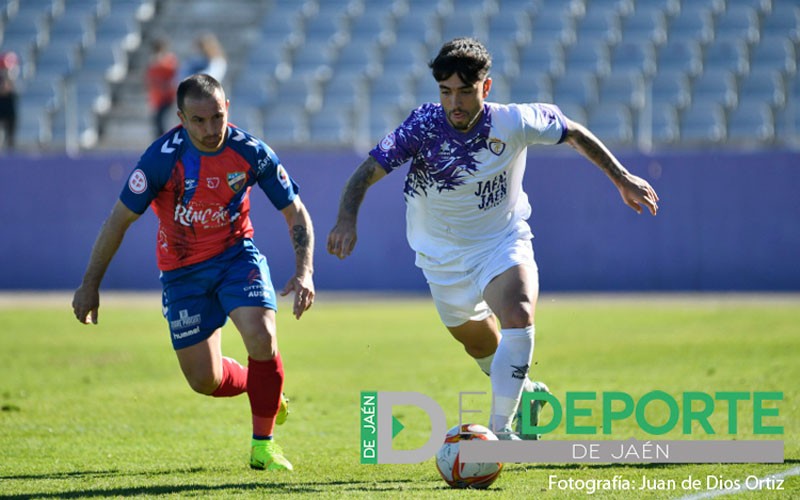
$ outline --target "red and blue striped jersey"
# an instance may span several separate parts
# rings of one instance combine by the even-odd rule
[[[202,152],[194,147],[185,129],[180,125],[153,143],[141,157],[121,193],[119,200],[134,212],[141,215],[150,205],[159,220],[157,243],[157,262],[160,270],[167,271],[204,261],[221,253],[243,239],[253,237],[253,227],[250,217],[250,189],[257,183],[277,209],[281,210],[290,204],[298,193],[298,186],[289,176],[276,155],[267,144],[229,123],[225,141],[221,149],[213,153]]]

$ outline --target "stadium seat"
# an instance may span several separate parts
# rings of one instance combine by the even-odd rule
[[[600,44],[596,41],[590,40],[587,41],[579,40],[575,44],[564,50],[564,73],[581,72],[591,72],[601,77],[609,74],[609,53],[608,46],[604,44]]]
[[[768,105],[774,108],[780,108],[786,104],[786,94],[783,78],[779,70],[771,70],[773,71],[753,72],[741,81],[738,88],[740,105],[746,102],[755,102]]]
[[[735,41],[743,41],[749,44],[755,43],[759,38],[758,15],[756,11],[753,7],[745,5],[728,5],[725,11],[716,20],[714,26],[714,39],[718,41],[724,40]]]
[[[482,27],[485,23],[482,9],[458,9],[442,17],[441,24],[441,37],[442,41],[465,36],[476,37],[481,39],[485,39],[484,35],[485,31],[482,31]]]
[[[739,39],[717,39],[702,50],[703,54],[703,65],[704,71],[714,71],[721,70],[730,71],[739,76],[749,73],[749,60],[747,44]]]
[[[569,2],[559,2],[564,5],[560,8],[546,9],[541,9],[532,17],[531,26],[532,39],[534,42],[539,41],[556,41],[568,45],[574,43],[576,39],[574,21],[566,7]]]
[[[633,131],[633,119],[629,108],[623,104],[613,103],[602,103],[590,110],[587,119],[587,126],[596,136],[609,145],[628,145],[632,144],[634,136]]]
[[[720,144],[726,139],[726,124],[724,108],[716,102],[694,102],[680,114],[680,139],[683,144],[696,146],[702,144]]]
[[[735,145],[753,146],[759,144],[770,144],[775,138],[775,130],[772,110],[768,104],[754,101],[744,101],[738,107],[731,111],[728,117],[728,140]]]
[[[691,87],[689,79],[685,72],[679,70],[675,71],[663,71],[657,72],[650,83],[649,98],[656,106],[662,104],[668,104],[680,110],[687,106],[691,101]]]
[[[609,60],[611,74],[624,73],[638,73],[646,77],[650,77],[656,70],[655,48],[651,42],[639,40],[641,41],[624,41],[611,49]]]
[[[575,37],[578,42],[611,45],[618,43],[621,38],[620,21],[615,4],[608,2],[591,2],[587,5],[585,14],[575,23]]]
[[[667,41],[694,41],[704,44],[710,42],[713,38],[714,34],[713,29],[713,15],[707,7],[687,9],[694,2],[683,2],[681,13],[669,22],[667,30]]]
[[[509,87],[509,102],[553,102],[552,89],[552,83],[549,77],[539,72],[532,72],[523,72],[516,78],[511,81]]]
[[[691,93],[691,101],[693,104],[698,103],[716,103],[721,105],[728,109],[736,107],[738,100],[736,81],[735,75],[731,72],[723,69],[721,70],[710,68],[692,82]]]
[[[351,142],[353,138],[354,127],[353,116],[354,112],[352,106],[335,103],[327,103],[316,113],[312,114],[309,118],[309,137],[310,143],[317,147],[322,146],[332,147],[345,143]]]
[[[667,102],[653,102],[650,113],[649,136],[652,144],[659,145],[669,145],[677,143],[680,137],[680,127],[677,109],[671,104]],[[649,125],[646,123],[640,123],[640,129]]]
[[[788,37],[795,43],[800,42],[800,7],[795,2],[773,1],[771,11],[765,15],[761,23],[761,33],[765,35],[782,35]]]
[[[288,104],[279,104],[268,106],[265,112],[264,125],[264,138],[267,143],[271,144],[302,143],[307,142],[308,138],[307,117],[303,104],[295,104],[294,101],[287,100]]]
[[[621,28],[620,32],[622,41],[634,43],[652,43],[656,45],[662,45],[666,40],[666,31],[667,23],[666,16],[662,10],[646,10],[640,9],[637,7],[633,14],[621,20]]]
[[[644,79],[641,74],[634,72],[617,72],[615,71],[600,80],[598,87],[598,99],[600,103],[619,104],[623,105],[633,110],[641,109],[644,105],[645,96],[644,93]]]
[[[519,49],[519,70],[520,74],[536,72],[542,72],[550,76],[558,76],[564,74],[564,63],[563,48],[561,42],[554,40],[539,40],[537,39]]]
[[[558,104],[569,102],[581,107],[587,109],[597,104],[597,89],[596,78],[591,72],[579,72],[577,73],[567,73],[553,82],[552,90],[554,102]]]
[[[750,54],[749,66],[752,73],[761,73],[776,70],[783,72],[786,76],[794,76],[797,69],[797,52],[794,45],[788,35],[779,33],[765,33],[761,38],[760,42],[751,49]]]
[[[689,77],[693,77],[702,71],[702,54],[699,42],[680,39],[669,39],[666,43],[657,49],[656,56],[656,67],[657,71],[675,72],[680,71],[686,73]]]

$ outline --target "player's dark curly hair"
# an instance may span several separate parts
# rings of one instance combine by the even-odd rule
[[[483,44],[474,38],[464,37],[454,39],[444,44],[436,58],[429,63],[433,76],[437,82],[446,80],[456,73],[465,84],[471,85],[483,79],[488,75],[492,62],[491,55]]]
[[[187,96],[194,99],[212,98],[217,90],[221,91],[224,96],[224,91],[220,82],[209,75],[205,74],[194,74],[181,81],[177,90],[177,106],[182,112],[185,99]]]

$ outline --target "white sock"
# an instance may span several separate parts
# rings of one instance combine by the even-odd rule
[[[489,377],[491,373],[491,364],[494,358],[494,354],[481,358],[474,358],[480,369]],[[532,380],[526,377],[523,383],[523,392],[534,392],[535,387]]]
[[[529,380],[527,376],[534,348],[534,325],[526,328],[502,329],[500,342],[491,365],[492,405],[491,429],[497,433],[510,425],[519,403],[524,385]]]
[[[494,358],[494,353],[482,358],[474,358],[476,362],[482,371],[487,375],[491,375],[491,365]]]

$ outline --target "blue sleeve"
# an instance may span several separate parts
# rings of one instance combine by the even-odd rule
[[[260,186],[276,209],[281,210],[290,205],[299,192],[299,187],[296,183],[289,175],[272,149],[264,143],[260,142],[257,152],[257,162],[255,167],[258,185]]]
[[[148,207],[168,181],[177,160],[180,141],[180,129],[172,136],[161,139],[152,145],[140,158],[136,167],[130,174],[120,196],[120,200],[127,208],[140,215],[144,213]]]

